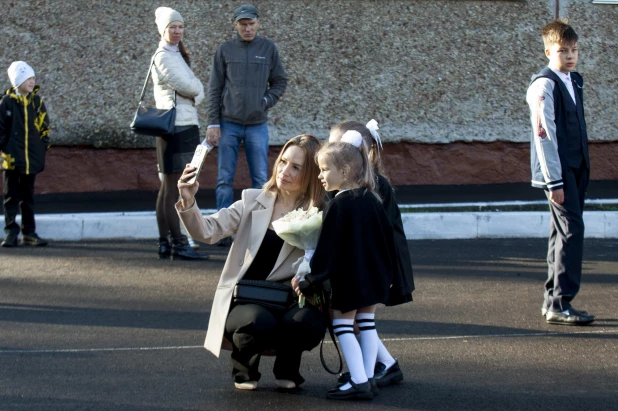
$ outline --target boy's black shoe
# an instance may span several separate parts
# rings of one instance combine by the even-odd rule
[[[400,368],[397,359],[394,364],[388,368],[381,362],[377,362],[375,368],[373,377],[376,381],[378,387],[383,387],[400,382],[404,379],[403,374]]]
[[[48,243],[48,241],[39,237],[36,233],[31,233],[33,234],[27,234],[23,235],[21,240],[21,244],[27,246],[46,246]]]
[[[373,399],[373,395],[370,382],[369,381],[360,384],[356,384],[350,380],[351,387],[346,390],[340,390],[338,387],[328,392],[326,398],[334,400],[369,400]]]
[[[587,325],[595,321],[595,316],[585,313],[576,310],[571,307],[564,312],[557,312],[549,310],[546,316],[546,322],[550,324],[580,326]]]
[[[549,311],[548,307],[545,303],[542,305],[542,309],[541,312],[543,317],[546,317],[548,311]],[[584,310],[575,310],[582,314],[587,315],[588,315],[588,312]]]
[[[17,236],[12,234],[7,234],[3,241],[0,245],[3,247],[15,247],[18,245],[17,240]]]

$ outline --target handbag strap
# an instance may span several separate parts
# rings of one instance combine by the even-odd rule
[[[323,354],[323,350],[324,342],[326,334],[323,336],[320,347],[320,360],[324,368],[327,372],[331,374],[336,375],[342,372],[343,367],[343,363],[341,355],[334,332],[331,319],[329,313],[330,299],[327,294],[322,290],[321,294],[321,298],[319,298],[319,308],[322,313],[326,317],[329,334],[334,345],[338,355],[339,363],[338,370],[333,372],[327,365]]]
[[[151,76],[152,67],[154,66],[154,60],[157,54],[164,51],[159,51],[155,53],[151,59],[151,63],[142,89],[138,105],[138,107],[141,106],[142,102],[144,98],[148,82]],[[176,105],[176,90],[174,90],[174,104],[173,106],[175,109]]]
[[[328,329],[329,333],[337,352],[339,360],[338,370],[334,372],[328,367],[324,358],[323,353],[323,349],[325,334],[323,338],[320,347],[320,359],[323,366],[326,371],[331,374],[335,375],[340,374],[343,368],[343,364],[341,354],[337,344],[332,325],[333,324],[329,321]]]

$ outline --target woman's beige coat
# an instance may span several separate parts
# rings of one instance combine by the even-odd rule
[[[238,280],[242,278],[253,261],[269,226],[273,212],[276,194],[258,189],[248,189],[243,191],[241,200],[237,201],[228,208],[219,210],[216,214],[207,217],[203,217],[196,203],[188,210],[182,211],[178,202],[176,206],[179,215],[188,232],[194,240],[212,244],[223,238],[235,235],[234,241],[229,253],[218,284],[213,303],[204,347],[218,357],[220,353],[224,339],[224,328],[232,298],[234,287]],[[293,276],[293,263],[304,256],[304,251],[284,243],[274,267],[266,280],[279,281],[289,279]]]

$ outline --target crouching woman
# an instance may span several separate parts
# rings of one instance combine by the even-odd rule
[[[199,183],[190,184],[186,183],[196,172],[188,164],[178,183],[181,199],[176,206],[179,215],[191,237],[198,241],[213,244],[226,237],[235,236],[218,284],[213,303],[204,347],[218,357],[222,348],[231,348],[232,375],[236,389],[255,390],[261,375],[258,370],[260,359],[264,352],[273,350],[277,353],[273,371],[278,388],[292,389],[304,382],[300,370],[302,351],[309,351],[318,345],[325,332],[327,321],[319,310],[309,303],[300,309],[296,303],[283,311],[250,303],[233,303],[234,289],[239,280],[264,280],[289,284],[294,274],[293,263],[305,255],[303,250],[291,246],[278,237],[271,223],[290,211],[300,208],[321,207],[325,193],[318,179],[319,170],[313,158],[321,145],[314,136],[301,135],[291,139],[285,144],[274,165],[272,176],[262,189],[243,190],[242,199],[210,216],[202,217],[195,198]]]

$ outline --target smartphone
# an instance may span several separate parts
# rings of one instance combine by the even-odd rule
[[[203,165],[205,159],[207,155],[212,149],[213,147],[204,140],[201,144],[197,146],[194,155],[190,164],[191,166],[196,168],[195,175],[187,181],[188,184],[192,184],[196,182],[198,178]]]

